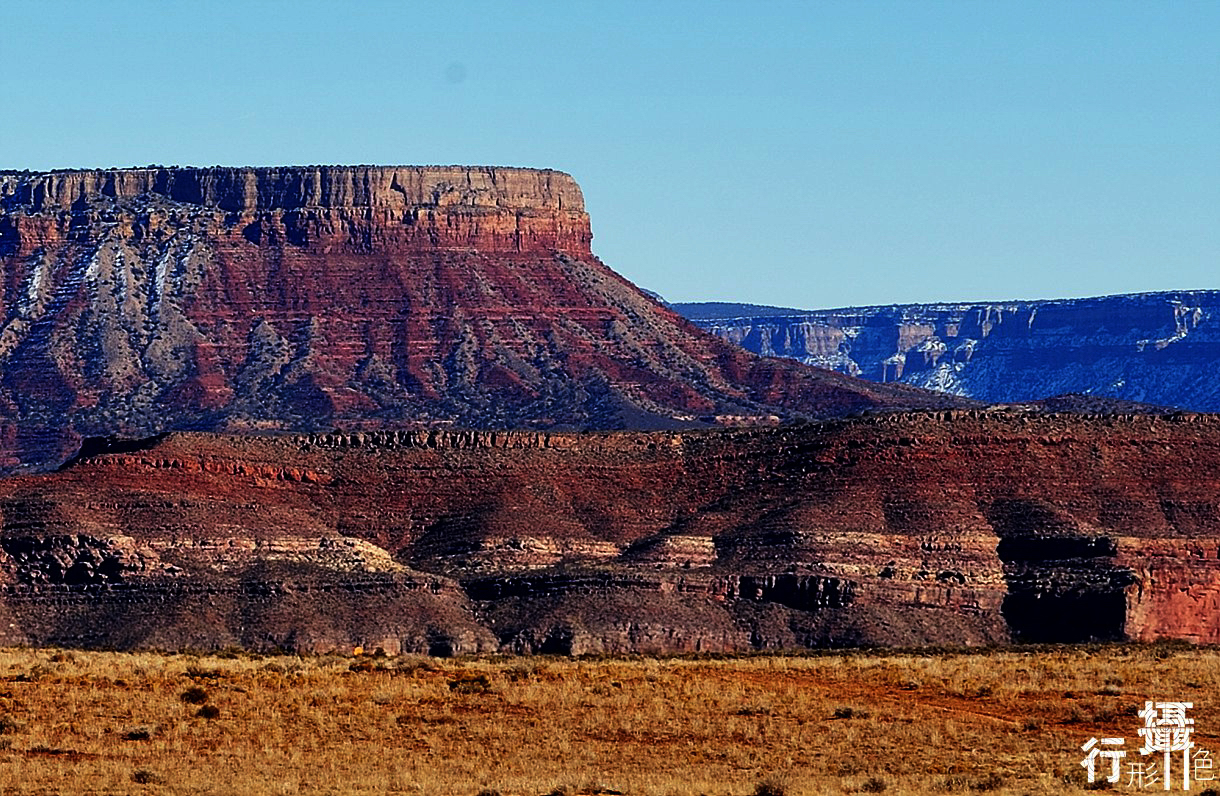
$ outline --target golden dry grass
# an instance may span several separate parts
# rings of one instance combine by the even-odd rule
[[[1199,744],[1220,752],[1220,652],[1170,647],[1108,647],[1027,652],[929,655],[848,653],[810,657],[758,657],[722,660],[655,659],[593,661],[560,659],[452,660],[397,658],[208,657],[36,650],[0,650],[0,787],[3,793],[83,793],[284,794],[297,793],[524,794],[618,792],[635,795],[753,794],[762,781],[787,794],[866,793],[1056,794],[1082,791],[1079,745],[1092,735],[1123,734],[1135,745],[1136,711],[1146,699],[1194,700]]]

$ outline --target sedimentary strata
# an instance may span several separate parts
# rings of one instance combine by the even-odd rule
[[[440,652],[627,652],[722,651],[853,644],[974,644],[994,642],[1174,638],[1220,642],[1220,417],[1192,414],[1083,416],[1010,411],[958,411],[876,415],[767,429],[635,433],[376,431],[248,437],[179,432],[142,442],[96,441],[60,472],[0,480],[1,549],[6,641],[94,646],[167,646],[320,649],[362,647]]]
[[[134,438],[172,430],[258,431],[396,428],[453,424],[467,427],[545,429],[665,428],[770,423],[789,417],[819,417],[878,407],[962,405],[962,401],[904,387],[882,387],[786,361],[761,359],[698,330],[600,263],[590,250],[590,225],[576,181],[562,172],[513,168],[365,167],[163,168],[48,172],[0,172],[0,470],[58,465],[88,437],[117,434]]]
[[[928,387],[988,402],[1027,402],[1067,393],[1205,411],[1220,411],[1220,384],[1214,375],[1220,362],[1220,291],[1177,291],[1061,300],[896,305],[812,311],[720,304],[673,305],[706,329],[759,354],[786,357],[879,382]]]

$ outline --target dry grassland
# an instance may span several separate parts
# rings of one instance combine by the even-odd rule
[[[1135,712],[1146,699],[1193,700],[1197,743],[1220,753],[1220,652],[1183,647],[1125,647],[931,655],[848,653],[810,657],[757,657],[721,660],[657,659],[592,661],[559,659],[449,660],[323,656],[318,658],[93,653],[47,650],[0,650],[0,789],[5,793],[346,794],[350,793],[477,794],[621,793],[639,795],[869,793],[1050,794],[1082,792],[1079,745],[1093,735],[1125,735],[1137,747]]]

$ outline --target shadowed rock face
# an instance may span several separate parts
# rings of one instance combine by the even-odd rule
[[[445,424],[489,428],[648,428],[772,422],[791,416],[828,416],[872,408],[961,404],[907,387],[882,387],[785,361],[760,359],[699,331],[602,265],[590,252],[591,230],[579,188],[566,173],[524,169],[450,167],[171,168],[0,174],[0,468],[57,465],[86,437],[116,434],[135,437],[182,429],[240,431],[396,428]]]
[[[580,653],[738,650],[809,646],[1176,638],[1220,642],[1220,419],[1212,416],[1083,416],[1006,412],[958,411],[881,416],[772,429],[593,434],[432,430],[249,437],[177,433],[143,444],[97,445],[58,473],[0,480],[0,574],[7,643],[327,649],[361,646],[446,653],[485,650]]]
[[[1214,375],[1220,362],[1220,291],[1182,291],[1046,301],[911,305],[806,311],[748,305],[680,304],[673,306],[705,328],[758,354],[784,356],[882,383],[897,382],[945,391],[989,402],[1027,402],[1067,393],[1080,393],[1103,399],[1129,401],[1201,411],[1220,411],[1220,383]]]

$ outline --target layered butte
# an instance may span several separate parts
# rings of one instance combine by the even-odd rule
[[[1220,643],[1220,419],[1210,415],[1082,416],[1015,412],[954,411],[876,416],[773,429],[593,434],[430,430],[243,437],[190,433],[130,443],[96,443],[58,473],[0,479],[0,637],[5,643],[314,650],[354,648],[443,653],[490,651],[567,653],[717,651],[867,644],[903,645],[1173,638]]]
[[[881,386],[781,360],[761,359],[694,328],[601,264],[590,252],[590,228],[579,188],[569,175],[546,170],[452,167],[297,167],[289,168],[159,168],[0,174],[0,468],[45,467],[65,460],[84,437],[116,434],[131,437],[182,429],[240,431],[398,428],[452,424],[477,428],[591,429],[672,427],[774,422],[872,409],[961,405],[962,401],[900,386]]]

